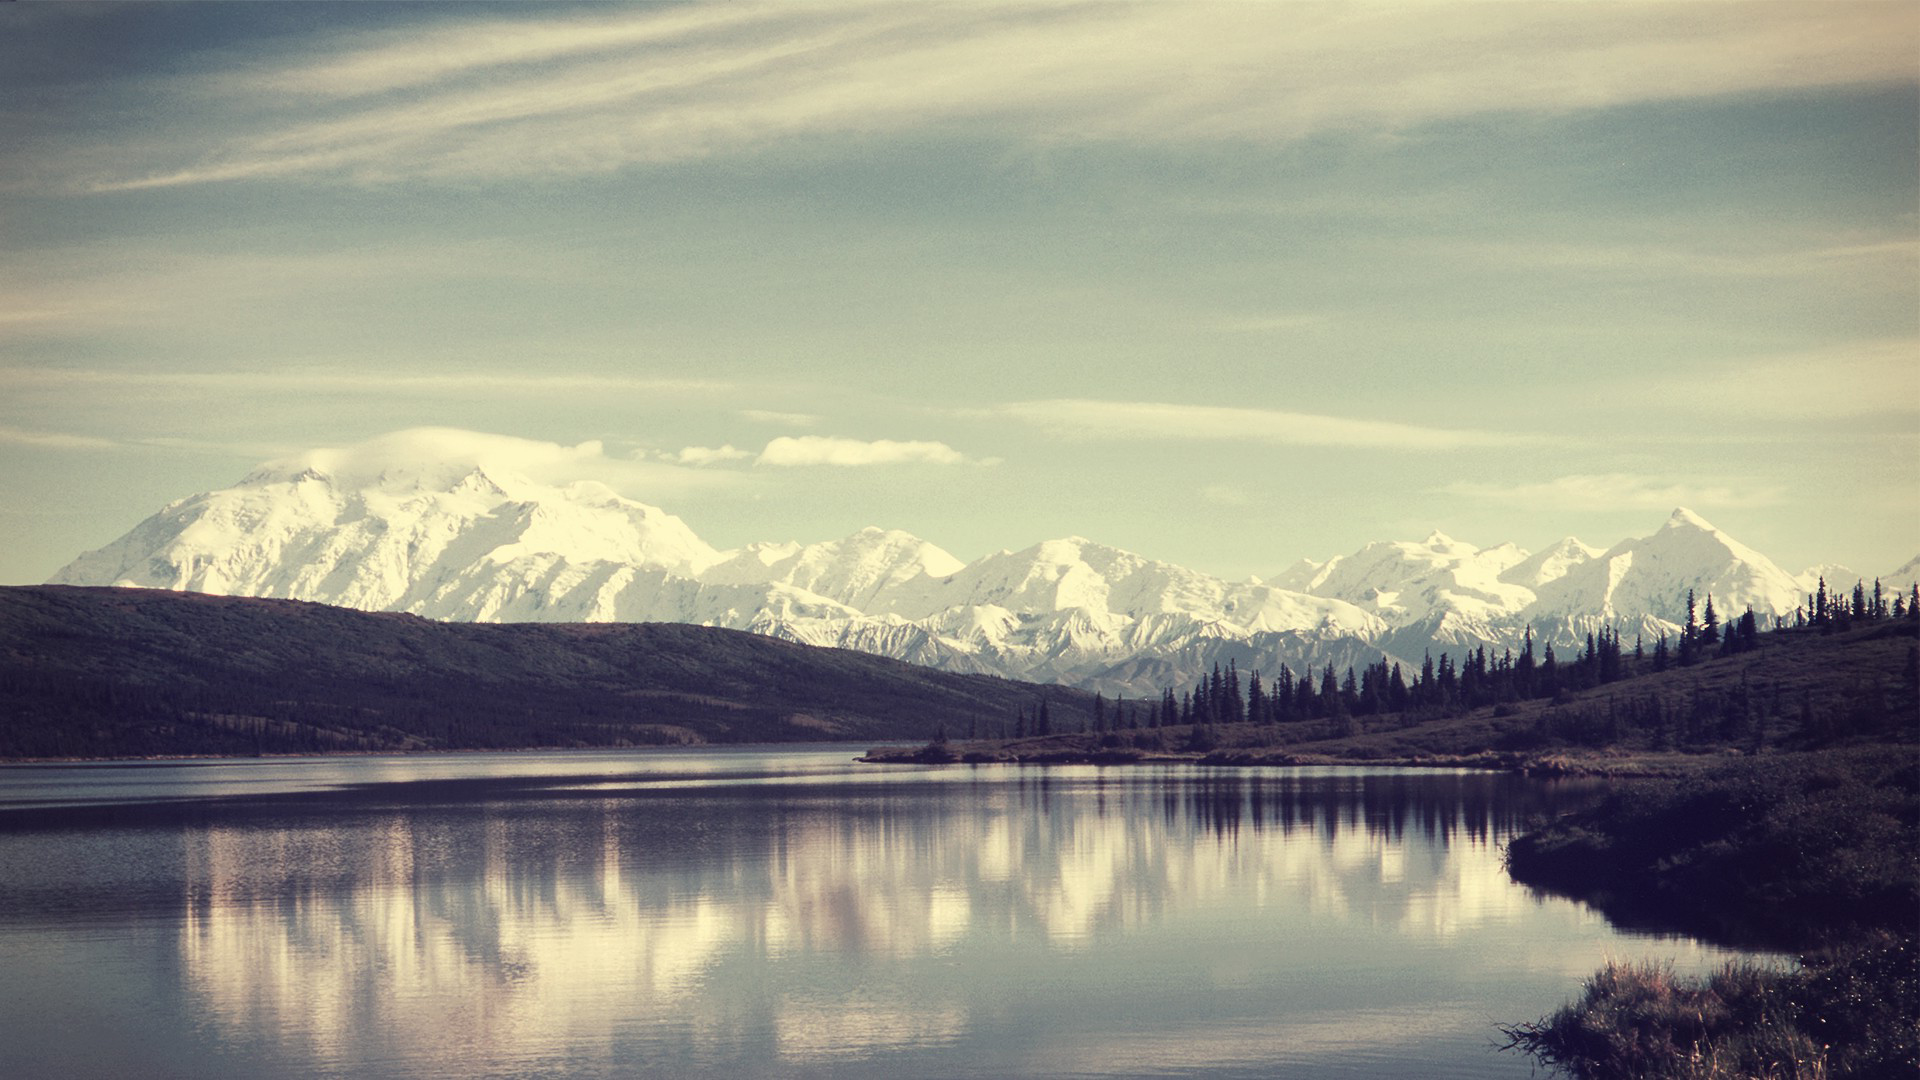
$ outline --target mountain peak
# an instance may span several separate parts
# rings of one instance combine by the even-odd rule
[[[1684,507],[1675,507],[1664,527],[1669,529],[1687,527],[1711,532],[1718,531],[1713,525],[1692,511]]]
[[[1578,554],[1588,558],[1594,558],[1603,553],[1603,549],[1591,547],[1570,534],[1549,547],[1549,551],[1562,555],[1569,555]]]

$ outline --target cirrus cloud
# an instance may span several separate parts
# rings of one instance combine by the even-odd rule
[[[1276,142],[1347,129],[1393,133],[1426,122],[1516,108],[1558,113],[1648,102],[1845,85],[1912,82],[1913,5],[1833,3],[1804,5],[1462,5],[1142,4],[705,6],[510,17],[461,15],[436,28],[320,36],[280,62],[185,76],[146,96],[187,104],[166,138],[91,147],[76,155],[97,191],[290,177],[356,182],[499,180],[536,174],[578,175],[753,151],[779,139],[897,134],[937,124],[993,131],[1019,141]]]
[[[1763,486],[1742,489],[1724,484],[1695,484],[1624,473],[1574,474],[1543,481],[1511,484],[1460,482],[1438,489],[1441,493],[1488,502],[1576,511],[1663,510],[1678,506],[1741,509],[1779,505],[1785,500],[1780,488]]]
[[[1081,399],[1055,399],[1006,403],[986,411],[990,414],[1015,419],[1071,439],[1150,438],[1173,440],[1247,442],[1259,444],[1384,449],[1438,450],[1519,445],[1537,440],[1530,436],[1476,430],[1436,428],[1388,421],[1342,417],[1270,409],[1149,402],[1124,402]]]

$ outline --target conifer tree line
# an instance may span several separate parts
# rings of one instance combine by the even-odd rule
[[[1657,672],[1759,648],[1762,621],[1749,606],[1734,620],[1723,623],[1710,593],[1701,601],[1688,590],[1685,622],[1676,638],[1663,634],[1649,645],[1637,635],[1629,647],[1612,626],[1590,633],[1572,657],[1561,657],[1550,641],[1536,646],[1530,626],[1517,653],[1507,648],[1496,657],[1483,645],[1468,650],[1459,661],[1448,653],[1426,656],[1417,672],[1385,658],[1360,668],[1349,665],[1342,674],[1329,662],[1317,670],[1296,671],[1284,662],[1269,681],[1257,669],[1243,677],[1231,660],[1183,691],[1165,687],[1157,700],[1111,702],[1096,694],[1090,730],[1098,734],[1148,729],[1244,724],[1264,725],[1402,713],[1436,716],[1528,700],[1554,700],[1650,671]],[[1825,634],[1866,622],[1891,619],[1920,620],[1920,582],[1906,596],[1858,583],[1849,595],[1829,592],[1823,580],[1792,618],[1773,617],[1771,631],[1814,628]],[[1705,719],[1689,716],[1663,719],[1614,714],[1608,724],[1669,723],[1682,743],[1691,735],[1747,729],[1740,719]],[[1002,734],[1020,738],[1055,734],[1043,699],[1031,713],[1023,707]],[[1745,700],[1725,706],[1728,717],[1745,717]]]

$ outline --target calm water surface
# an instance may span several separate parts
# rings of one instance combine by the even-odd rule
[[[1504,876],[1499,848],[1531,815],[1584,802],[1595,789],[1462,771],[860,766],[835,748],[444,756],[0,768],[0,1047],[7,1076],[676,1077],[1329,1076],[1528,1077],[1526,1060],[1493,1052],[1495,1024],[1535,1018],[1569,996],[1606,957],[1671,959],[1684,971],[1716,966],[1729,954],[1688,941],[1621,934],[1578,903],[1530,894]]]

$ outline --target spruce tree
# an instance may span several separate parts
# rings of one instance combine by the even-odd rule
[[[1692,662],[1699,632],[1696,617],[1696,602],[1693,590],[1689,588],[1686,603],[1686,619],[1679,642],[1678,658],[1681,665],[1687,665]]]

